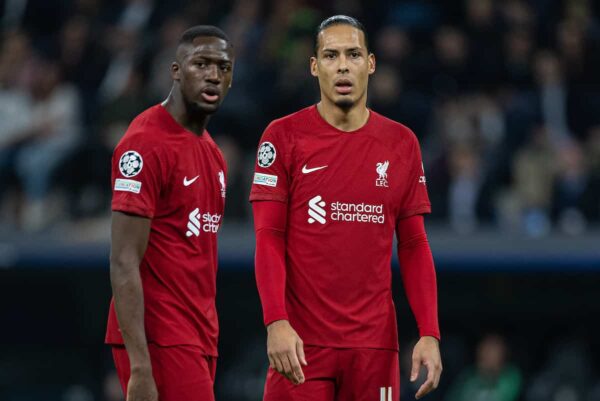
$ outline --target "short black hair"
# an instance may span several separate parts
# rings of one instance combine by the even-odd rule
[[[321,32],[327,28],[334,25],[349,25],[363,32],[365,41],[365,45],[368,51],[369,48],[368,37],[366,30],[362,23],[355,18],[349,16],[343,15],[334,15],[322,21],[318,27],[315,34],[314,47],[314,54],[316,55],[318,52],[318,37]]]
[[[188,44],[192,43],[195,38],[200,37],[216,37],[222,39],[227,43],[229,47],[233,47],[233,46],[227,35],[219,28],[215,26],[209,25],[198,25],[190,28],[185,31],[182,35],[179,41],[178,45]]]

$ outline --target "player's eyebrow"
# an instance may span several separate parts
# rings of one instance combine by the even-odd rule
[[[355,51],[360,51],[364,49],[360,46],[356,46],[350,48],[342,49],[342,51],[348,52]],[[329,48],[325,48],[321,51],[324,52],[339,53],[340,51],[341,50],[335,49]]]
[[[225,52],[217,55],[213,54],[207,54],[207,52],[203,50],[198,50],[188,54],[188,58],[194,60],[199,59],[203,59],[211,61],[220,62],[224,62],[233,63],[233,57],[229,57],[231,56]]]

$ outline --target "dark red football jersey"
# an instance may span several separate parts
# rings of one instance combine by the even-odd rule
[[[259,147],[250,201],[271,200],[288,202],[288,218],[286,238],[286,308],[290,322],[306,344],[333,347],[398,349],[398,340],[395,313],[391,289],[391,260],[394,234],[397,221],[408,216],[431,212],[418,140],[408,128],[371,111],[368,122],[355,132],[344,132],[328,124],[320,115],[315,105],[271,123],[263,135]]]
[[[217,260],[217,231],[222,221],[225,200],[226,176],[226,164],[219,149],[206,131],[200,136],[187,130],[177,123],[162,105],[156,105],[139,115],[132,123],[114,151],[112,163],[112,181],[113,189],[112,210],[152,218],[149,242],[140,267],[144,296],[146,336],[148,341],[164,346],[185,344],[199,346],[208,355],[217,356],[218,319],[215,305]],[[106,338],[108,344],[123,344],[113,304],[111,301]]]

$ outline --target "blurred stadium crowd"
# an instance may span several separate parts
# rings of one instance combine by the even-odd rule
[[[323,18],[338,12],[358,17],[368,29],[371,49],[377,57],[377,70],[369,85],[369,103],[373,110],[410,126],[421,140],[433,213],[430,219],[463,234],[485,226],[541,238],[554,230],[577,236],[600,222],[600,3],[592,0],[410,0],[396,1],[374,0],[234,0],[212,1],[174,0],[1,0],[0,5],[0,233],[50,231],[66,222],[73,228],[97,220],[105,236],[110,202],[110,161],[113,148],[136,114],[166,98],[171,86],[169,68],[179,36],[188,27],[199,23],[219,25],[230,36],[236,51],[234,86],[208,128],[223,150],[229,165],[226,222],[249,222],[248,194],[258,138],[269,121],[316,102],[319,89],[307,66],[314,47],[314,29]],[[503,337],[491,334],[478,344],[473,367],[459,374],[430,399],[453,401],[600,401],[600,383],[590,375],[592,363],[583,342],[573,341],[545,354],[544,365],[525,386],[518,366],[509,364],[509,346]],[[261,364],[254,384],[240,384],[235,371],[222,376],[219,393],[226,400],[252,400],[264,377]],[[64,401],[93,401],[94,395],[82,386],[66,391]],[[122,399],[114,377],[108,375],[103,399],[114,401]],[[469,351],[445,342],[444,352],[460,354],[467,365]],[[403,397],[412,398],[413,385],[403,382]],[[253,389],[243,393],[232,393],[240,388]]]
[[[190,25],[207,22],[221,26],[234,42],[237,56],[233,90],[209,126],[230,162],[227,221],[248,220],[247,193],[257,139],[269,121],[316,102],[319,87],[308,71],[308,60],[312,53],[314,28],[323,17],[341,11],[363,19],[370,34],[370,47],[377,57],[377,71],[370,84],[369,101],[371,108],[412,128],[421,140],[433,209],[433,218],[460,232],[471,232],[481,225],[524,231],[533,236],[543,236],[554,228],[575,235],[600,220],[600,29],[597,2],[585,0],[540,0],[388,1],[234,0],[217,2],[133,0],[7,0],[3,2],[0,72],[0,187],[2,221],[12,229],[39,230],[58,221],[72,221],[91,216],[107,216],[110,193],[108,179],[111,150],[135,114],[165,98],[171,86],[169,68],[180,33]]]

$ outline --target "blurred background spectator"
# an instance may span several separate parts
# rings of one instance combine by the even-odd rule
[[[53,220],[73,223],[108,212],[106,174],[93,174],[93,185],[83,185],[82,178],[64,181],[68,202],[58,202],[48,211],[56,171],[72,171],[96,151],[109,152],[131,119],[143,109],[164,99],[170,90],[169,68],[179,34],[193,23],[211,23],[223,26],[235,43],[237,59],[234,87],[223,109],[210,124],[214,136],[226,135],[242,172],[249,168],[257,139],[268,122],[316,101],[318,85],[308,72],[308,60],[313,51],[313,30],[322,18],[336,12],[352,13],[364,21],[372,39],[370,44],[378,59],[378,69],[371,82],[369,103],[376,110],[411,127],[422,142],[435,219],[460,233],[469,233],[481,227],[520,230],[534,237],[546,235],[556,229],[577,236],[598,223],[600,200],[594,186],[593,153],[583,151],[600,119],[600,51],[600,28],[596,2],[585,0],[467,0],[454,4],[428,1],[366,2],[362,1],[317,3],[308,0],[203,2],[202,7],[191,1],[113,0],[105,3],[92,0],[47,1],[8,0],[2,3],[1,113],[16,117],[2,119],[0,151],[3,222],[27,231],[48,228]],[[242,196],[228,202],[229,211],[235,220],[246,221],[248,209]],[[28,201],[20,213],[15,213],[14,195]],[[31,151],[52,147],[52,156],[32,156]],[[46,127],[42,138],[39,127],[53,120],[53,129]],[[51,116],[60,106],[70,115]],[[249,185],[240,181],[240,193]],[[94,204],[90,193],[102,200]]]
[[[508,357],[508,350],[504,338],[496,334],[492,334],[484,337],[477,346],[476,359],[475,365],[464,370],[448,392],[445,401],[464,401],[468,400],[487,401],[517,401],[521,390],[521,375],[519,369],[509,364]]]

